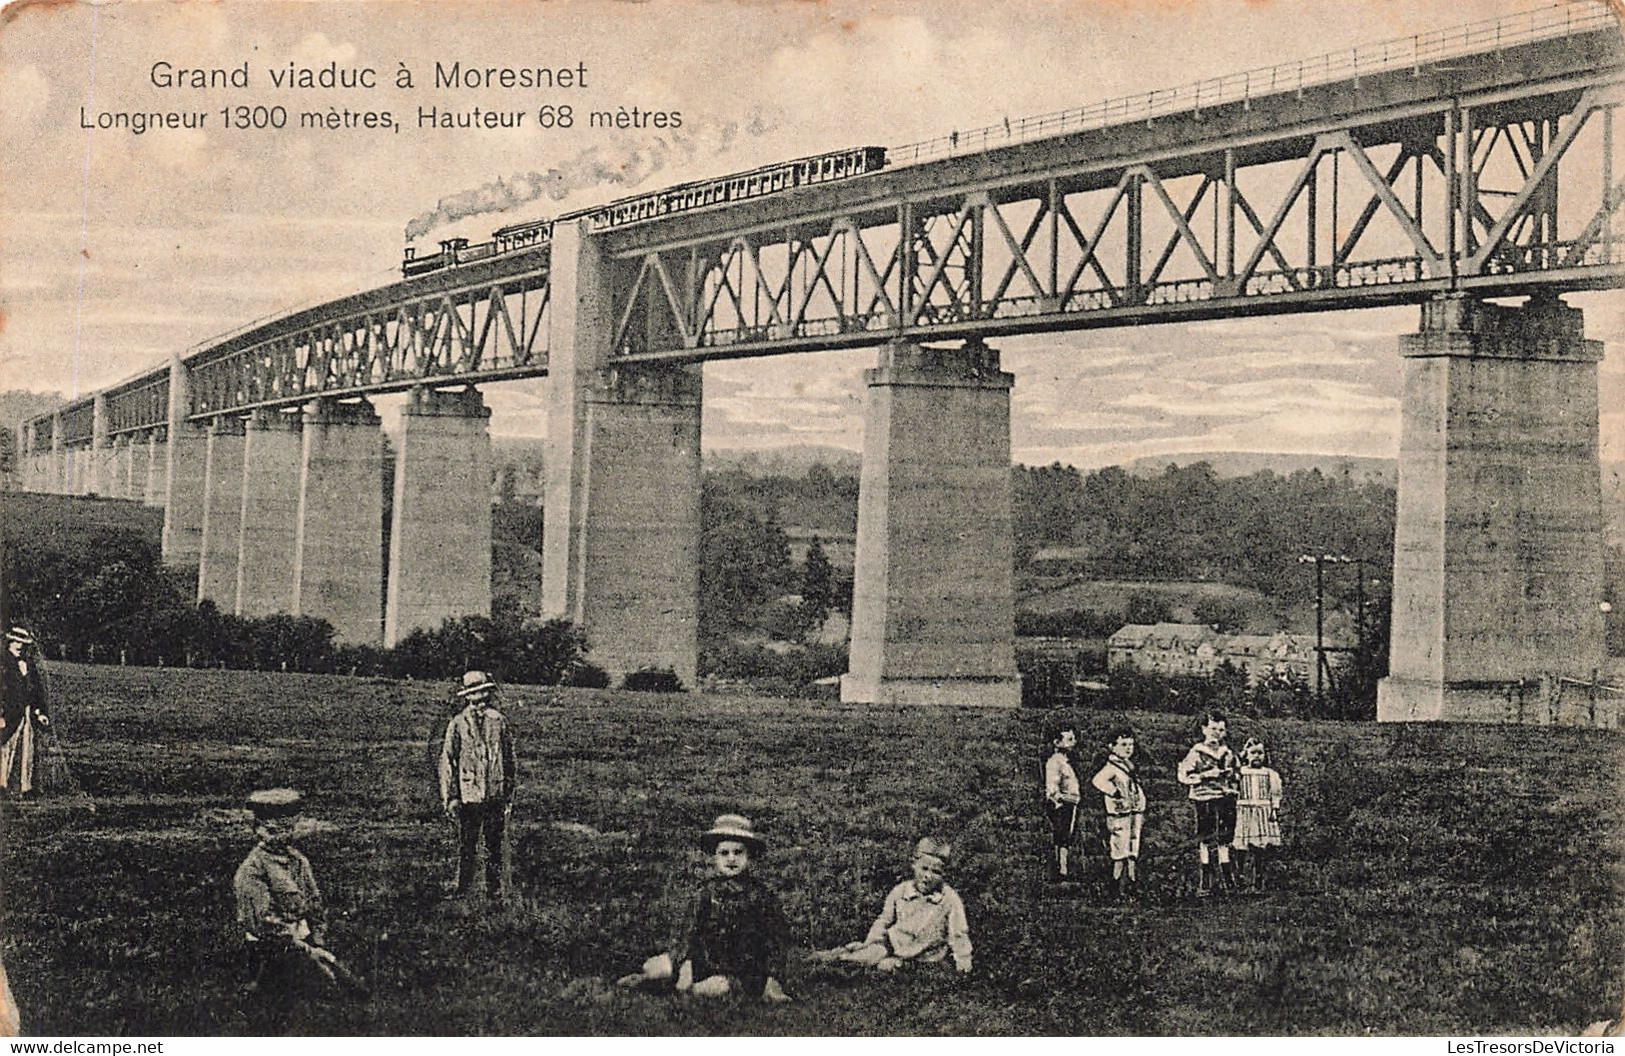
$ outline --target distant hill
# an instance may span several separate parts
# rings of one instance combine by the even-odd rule
[[[861,467],[861,454],[856,451],[825,445],[789,445],[760,449],[709,449],[702,454],[707,469],[740,469],[751,473],[803,476],[810,466],[821,463],[835,473],[857,474]]]
[[[1317,469],[1325,476],[1349,476],[1357,480],[1373,478],[1392,484],[1397,481],[1397,460],[1391,458],[1270,452],[1196,452],[1141,457],[1125,464],[1124,469],[1137,476],[1152,476],[1160,473],[1170,464],[1187,466],[1200,462],[1209,463],[1220,478],[1244,477],[1259,472],[1269,471],[1281,475]]]
[[[1267,471],[1286,476],[1299,471],[1319,470],[1326,476],[1379,480],[1391,486],[1397,485],[1397,459],[1373,457],[1272,452],[1193,452],[1141,457],[1125,464],[1124,469],[1138,477],[1158,476],[1170,463],[1185,466],[1206,461],[1220,478],[1236,478]],[[861,453],[827,445],[788,445],[756,449],[707,449],[702,456],[707,470],[737,469],[753,475],[804,476],[809,466],[820,462],[835,473],[857,475],[861,469]],[[512,463],[529,471],[520,475],[520,496],[539,495],[543,489],[541,475],[545,442],[539,438],[494,436],[493,441],[498,464]],[[1605,521],[1610,543],[1625,543],[1625,462],[1605,462],[1601,471]],[[0,408],[9,395],[50,399],[16,392],[0,394]]]
[[[858,452],[828,445],[785,445],[776,447],[741,449],[705,449],[702,456],[705,469],[737,469],[756,474],[802,476],[811,465],[821,463],[836,473],[848,472],[856,475],[861,465],[861,456]],[[491,438],[498,465],[506,462],[538,472],[545,464],[546,440],[536,437],[495,435]]]
[[[19,492],[0,493],[0,537],[8,542],[23,539],[48,548],[76,551],[93,545],[99,535],[106,532],[131,533],[139,536],[156,548],[161,545],[163,509],[125,500]]]

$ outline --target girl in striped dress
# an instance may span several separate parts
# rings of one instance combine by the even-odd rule
[[[1266,889],[1269,859],[1282,842],[1278,814],[1282,800],[1282,781],[1279,773],[1267,765],[1267,748],[1261,740],[1249,739],[1242,749],[1237,815],[1233,847],[1242,860],[1239,864],[1249,889],[1257,893]]]

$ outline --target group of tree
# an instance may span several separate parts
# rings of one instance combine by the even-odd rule
[[[450,678],[473,666],[497,670],[508,682],[604,685],[608,677],[588,661],[588,644],[578,629],[564,620],[540,620],[513,613],[448,620],[441,627],[414,631],[391,649],[335,643],[334,629],[324,619],[279,614],[253,618],[222,612],[212,601],[194,602],[194,577],[163,566],[156,546],[138,533],[105,528],[71,549],[8,531],[2,572],[9,619],[29,625],[41,639],[50,658],[88,662],[385,675],[393,677]]]
[[[851,612],[852,580],[833,566],[820,540],[814,537],[802,562],[793,562],[784,523],[785,508],[801,506],[804,520],[840,523],[849,504],[855,521],[855,479],[834,476],[826,467],[815,463],[805,477],[753,476],[738,470],[711,472],[704,475],[701,504],[700,586],[700,635],[703,641],[718,642],[753,638],[800,642],[834,611]]]
[[[1302,601],[1314,597],[1314,569],[1297,560],[1303,554],[1335,554],[1364,558],[1372,569],[1391,567],[1395,511],[1395,488],[1380,480],[1327,476],[1318,470],[1298,471],[1286,476],[1266,471],[1235,478],[1220,478],[1208,463],[1199,462],[1140,477],[1115,466],[1084,473],[1069,465],[1015,468],[1014,513],[1018,566],[1027,564],[1041,547],[1063,547],[1074,553],[1071,570],[1090,578],[1153,581],[1204,580],[1251,588],[1284,602]]]
[[[1099,669],[1105,661],[1079,663],[1071,659],[1018,652],[1018,664],[1023,680],[1023,704],[1033,707],[1196,714],[1211,708],[1229,714],[1279,718],[1374,719],[1376,687],[1372,659],[1364,656],[1334,669],[1318,690],[1313,680],[1291,672],[1276,673],[1255,681],[1228,661],[1208,676],[1170,676],[1123,667],[1108,674]],[[1386,673],[1386,656],[1381,658],[1382,671]]]

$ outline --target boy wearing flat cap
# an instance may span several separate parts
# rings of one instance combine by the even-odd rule
[[[447,725],[438,767],[442,805],[447,816],[459,825],[459,861],[456,897],[466,896],[473,887],[477,849],[482,835],[485,848],[485,880],[488,896],[498,899],[502,890],[502,870],[507,817],[511,810],[516,774],[515,752],[502,713],[495,708],[495,683],[482,671],[472,670],[465,673],[458,695],[467,705]]]
[[[253,792],[248,799],[258,841],[234,874],[234,886],[238,922],[244,933],[250,974],[249,993],[284,994],[322,979],[361,992],[366,988],[325,947],[326,909],[309,860],[290,843],[302,809],[302,796],[294,789],[276,788]]]
[[[909,963],[939,963],[951,956],[957,970],[963,974],[972,971],[972,949],[965,910],[960,896],[944,881],[953,846],[941,837],[927,836],[916,843],[912,865],[913,879],[898,883],[888,894],[881,913],[873,923],[865,939],[811,955],[815,960],[852,962],[890,973]]]
[[[775,1004],[790,1001],[777,977],[783,974],[789,929],[777,896],[750,872],[753,861],[766,853],[765,841],[755,832],[749,819],[737,814],[723,814],[700,839],[700,845],[712,858],[713,871],[695,895],[682,933],[672,952],[649,958],[641,972],[622,978],[621,985],[669,984],[676,964],[676,990],[702,998],[739,994]]]

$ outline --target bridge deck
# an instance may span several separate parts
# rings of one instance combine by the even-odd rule
[[[618,356],[625,361],[733,358],[875,344],[891,338],[946,339],[1411,303],[1453,288],[1495,297],[1625,286],[1625,254],[1612,227],[1625,187],[1617,184],[1613,117],[1622,97],[1625,46],[1611,20],[1591,18],[1544,35],[1465,55],[1440,53],[1367,72],[1315,84],[1282,80],[1281,67],[1219,82],[1245,91],[1152,93],[1115,118],[1110,106],[1058,117],[1059,134],[1022,140],[1051,119],[1008,127],[1004,145],[994,129],[948,138],[896,152],[903,160],[882,172],[592,233],[615,270]],[[549,249],[545,246],[381,286],[247,327],[187,355],[193,418],[334,396],[546,374]],[[168,369],[161,367],[104,391],[107,436],[167,422]],[[61,443],[87,443],[98,427],[90,396],[63,410]],[[1403,234],[1398,245],[1365,235],[1369,227],[1392,221]],[[31,422],[34,449],[49,449],[50,415]],[[1520,187],[1479,187],[1516,164]]]

